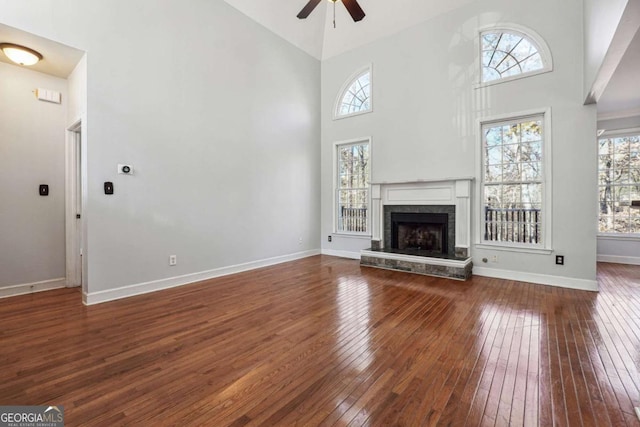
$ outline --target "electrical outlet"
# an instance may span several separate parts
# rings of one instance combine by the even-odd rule
[[[562,255],[556,255],[556,258],[555,263],[558,265],[564,265],[564,256]]]
[[[332,242],[332,237],[330,234],[328,237],[328,242]]]
[[[175,255],[170,255],[169,258],[169,265],[172,266],[178,265],[177,264],[177,256]]]
[[[496,263],[500,260],[499,259],[497,255],[493,255],[492,257],[491,255],[491,262]]]
[[[302,245],[303,241],[303,238],[301,237],[299,237],[298,242],[299,245]]]

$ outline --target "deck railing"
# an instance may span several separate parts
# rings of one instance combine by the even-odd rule
[[[340,210],[339,227],[339,231],[350,232],[367,232],[367,208],[351,208],[342,206]]]
[[[484,241],[493,241],[537,244],[542,243],[541,228],[541,210],[536,208],[498,208],[485,206]]]

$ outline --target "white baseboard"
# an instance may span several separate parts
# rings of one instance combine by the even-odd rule
[[[83,302],[86,306],[115,300],[171,288],[214,278],[233,274],[286,262],[304,258],[320,254],[320,250],[316,249],[302,252],[234,265],[206,271],[130,285],[108,290],[87,293],[83,294]]]
[[[340,250],[322,249],[321,253],[324,255],[334,256],[339,257],[346,258],[355,259],[359,260],[361,256],[359,252],[344,251]]]
[[[495,269],[484,267],[473,266],[473,275],[519,281],[560,287],[581,290],[594,291],[598,291],[598,285],[596,280],[579,279],[560,276],[554,276],[535,273],[520,272],[508,270]]]
[[[640,265],[640,257],[623,256],[607,255],[602,255],[598,254],[597,257],[597,262],[616,263],[621,264]]]
[[[66,278],[58,278],[37,282],[15,285],[0,288],[0,298],[5,298],[13,296],[28,294],[66,287]]]

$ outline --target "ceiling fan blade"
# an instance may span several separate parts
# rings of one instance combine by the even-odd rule
[[[321,1],[322,0],[310,0],[299,13],[297,16],[300,19],[306,19],[309,15]]]
[[[364,12],[356,0],[341,0],[349,13],[355,22],[362,20],[365,16]]]

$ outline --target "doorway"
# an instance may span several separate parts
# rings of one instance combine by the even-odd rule
[[[67,287],[82,287],[83,294],[86,294],[86,283],[83,265],[84,240],[83,195],[83,181],[84,171],[83,166],[82,120],[80,119],[67,128],[67,140],[66,195],[66,267]]]

